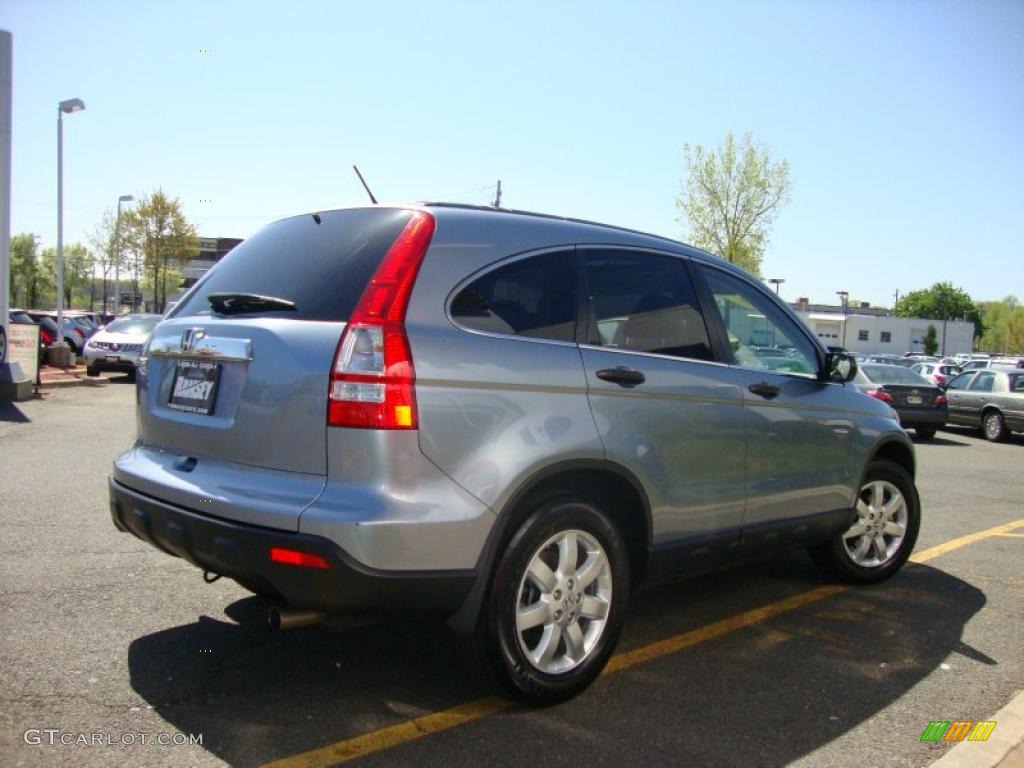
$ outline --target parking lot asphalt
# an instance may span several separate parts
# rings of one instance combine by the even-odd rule
[[[107,507],[106,478],[112,459],[134,439],[133,386],[114,381],[105,387],[56,390],[40,401],[0,406],[0,595],[0,765],[256,766],[277,761],[278,768],[346,763],[355,766],[603,765],[814,766],[926,766],[946,753],[951,744],[919,741],[930,720],[987,720],[1024,687],[1024,507],[1020,502],[1024,439],[990,445],[969,429],[950,429],[918,447],[918,480],[924,511],[917,562],[884,584],[864,589],[830,585],[798,551],[735,570],[643,591],[634,597],[613,668],[579,699],[535,711],[507,705],[467,674],[450,639],[440,627],[404,622],[356,623],[327,632],[314,627],[273,634],[265,627],[266,604],[226,579],[206,586],[199,571],[113,529]],[[202,736],[202,744],[157,745],[159,734]]]

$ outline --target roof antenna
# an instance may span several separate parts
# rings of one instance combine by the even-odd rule
[[[353,164],[353,169],[357,175],[359,179],[367,193],[371,201],[374,205],[379,204],[377,200],[374,196],[364,179],[357,166]]]

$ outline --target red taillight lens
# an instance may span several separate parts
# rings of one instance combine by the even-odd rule
[[[867,392],[867,394],[875,398],[890,404],[894,402],[894,399],[890,393],[880,387]]]
[[[84,333],[81,329],[77,328],[74,328],[73,331],[77,334],[80,339],[84,339]]]
[[[945,382],[947,377],[940,373],[935,373],[934,376],[936,383],[940,384]]]
[[[46,328],[41,328],[40,332],[43,344],[47,346],[51,345],[53,341],[53,336]]]
[[[414,387],[415,375],[411,353],[404,327],[405,314],[415,279],[435,229],[434,217],[423,211],[415,211],[385,256],[358,303],[340,340],[331,374],[327,423],[331,426],[385,429],[416,429],[418,424]]]
[[[947,397],[943,394],[939,394],[935,397],[934,402],[935,406],[943,405],[947,404]]]
[[[322,556],[312,553],[304,552],[285,548],[273,547],[270,550],[270,560],[274,562],[290,565],[323,569],[330,569],[330,565]]]

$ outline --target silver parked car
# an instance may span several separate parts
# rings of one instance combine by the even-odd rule
[[[150,335],[162,316],[153,314],[130,314],[117,319],[91,336],[85,344],[83,352],[89,376],[98,376],[101,371],[119,371],[134,375],[137,362]]]
[[[313,623],[335,613],[432,614],[445,617],[486,669],[513,697],[546,702],[576,694],[596,678],[614,650],[631,592],[642,583],[715,569],[782,547],[806,547],[828,573],[856,583],[880,582],[901,568],[914,546],[920,521],[914,448],[890,407],[848,385],[856,366],[847,354],[828,351],[794,313],[759,281],[720,259],[677,242],[608,226],[535,214],[443,204],[377,206],[297,216],[269,225],[229,253],[156,328],[138,372],[138,441],[114,463],[109,485],[113,524],[213,574],[224,575],[276,601],[270,620],[283,626]]]
[[[969,369],[948,382],[946,392],[949,414],[947,422],[980,428],[986,439],[997,442],[1003,440],[1013,431],[1024,432],[1024,369],[999,370]]]

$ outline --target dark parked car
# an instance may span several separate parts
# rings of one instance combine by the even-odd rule
[[[108,490],[115,527],[277,601],[270,619],[282,626],[316,623],[332,613],[434,614],[446,618],[488,673],[516,698],[548,702],[576,694],[597,677],[613,652],[633,588],[645,582],[709,571],[782,547],[806,547],[825,572],[856,584],[877,583],[898,571],[913,549],[920,523],[913,445],[889,407],[847,386],[855,367],[851,357],[827,350],[786,304],[759,280],[719,258],[671,240],[604,225],[521,212],[437,204],[322,211],[271,223],[233,250],[156,327],[137,370],[137,440],[114,464]],[[787,351],[759,357],[761,345]]]
[[[902,366],[865,363],[859,367],[855,382],[858,387],[867,394],[889,404],[899,415],[901,425],[906,429],[913,428],[920,439],[931,439],[947,420],[947,400],[943,390],[914,371]]]
[[[948,382],[946,393],[949,400],[949,423],[981,428],[986,439],[997,442],[1005,439],[1011,431],[1024,432],[1024,369],[1004,370],[981,369],[965,371]]]

